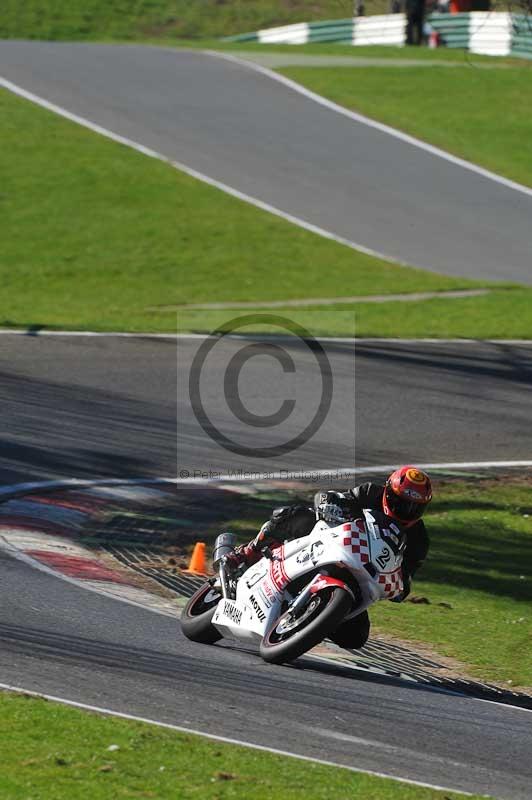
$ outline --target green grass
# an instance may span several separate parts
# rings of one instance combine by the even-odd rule
[[[0,723],[2,727],[2,746],[0,750],[0,768],[3,800],[43,800],[51,797],[55,800],[106,800],[110,797],[153,797],[170,800],[247,800],[251,797],[261,800],[283,797],[287,800],[323,800],[359,797],[365,800],[459,800],[460,795],[405,784],[385,779],[210,741],[201,737],[183,734],[142,723],[110,718],[30,697],[0,693]],[[108,751],[110,745],[118,745],[118,750]]]
[[[17,327],[170,332],[211,330],[244,312],[173,309],[181,304],[199,302],[269,301],[349,293],[361,296],[377,293],[436,291],[490,285],[397,266],[363,254],[310,233],[199,182],[170,167],[96,135],[7,92],[0,91],[0,114],[4,121],[0,154],[0,231],[3,243],[0,259],[1,298],[0,317],[1,327]],[[411,336],[486,338],[532,338],[532,290],[501,285],[484,297],[402,303],[364,304],[307,309],[278,310],[305,325],[314,335]],[[532,139],[512,149],[513,132],[487,144],[517,168]],[[315,74],[349,76],[358,71],[317,69]],[[495,71],[483,70],[481,76],[492,76]],[[323,287],[323,276],[327,276],[327,292]],[[514,69],[499,71],[514,76]],[[444,71],[451,78],[457,70]]]
[[[229,0],[223,2],[217,0],[73,0],[3,0],[0,10],[0,38],[80,39],[117,38],[137,40],[149,37],[216,37],[297,22],[351,17],[353,7],[351,0]],[[378,13],[388,8],[386,0],[367,0],[367,13]]]
[[[404,302],[362,303],[324,307],[300,308],[275,308],[271,312],[288,318],[308,329],[313,336],[395,337],[413,338],[532,339],[532,289],[497,289],[484,296]],[[188,310],[184,308],[177,313],[178,329],[184,331],[212,331],[223,326],[230,319],[251,313],[268,314],[268,309]],[[259,332],[277,333],[271,326],[258,322],[245,330]],[[175,322],[175,312],[165,312]]]
[[[427,598],[429,604],[380,602],[370,609],[373,631],[430,646],[435,653],[459,660],[473,677],[506,685],[510,688],[519,686],[532,688],[532,663],[530,656],[532,639],[532,478],[520,480],[453,482],[435,482],[435,497],[425,519],[431,542],[429,557],[413,582],[412,595]],[[226,521],[225,529],[238,531],[241,541],[249,540],[264,521],[264,502],[258,497],[256,515],[249,506],[246,511],[246,523]],[[294,502],[294,498],[286,497],[282,502]]]
[[[3,90],[0,94],[0,112],[3,122],[0,168],[2,183],[0,189],[1,279],[0,327],[40,326],[60,328],[176,331],[176,314],[151,309],[184,302],[271,300],[323,296],[323,276],[327,275],[327,292],[348,291],[362,295],[382,291],[441,290],[471,286],[473,282],[391,265],[305,231],[193,179],[166,165],[109,141]]]
[[[494,68],[505,68],[509,66],[531,68],[530,60],[513,57],[496,57],[471,53],[466,50],[442,47],[436,50],[425,47],[409,46],[367,45],[354,47],[345,43],[312,43],[299,45],[277,44],[263,44],[255,42],[229,42],[223,39],[204,38],[198,39],[177,38],[147,38],[143,43],[165,46],[193,49],[211,49],[223,51],[235,51],[243,53],[272,53],[306,55],[330,55],[344,57],[387,59],[393,60],[400,59],[421,61],[452,62],[466,66],[481,64]]]
[[[439,492],[426,519],[431,541],[430,556],[414,585],[413,594],[429,598],[431,605],[380,603],[373,614],[376,627],[392,635],[431,643],[442,654],[455,657],[469,664],[473,675],[496,682],[532,687],[532,661],[530,657],[532,641],[532,481],[503,484],[466,483],[448,486]],[[439,602],[449,603],[453,609],[437,606]]]
[[[529,67],[489,70],[465,68],[411,70],[406,76],[404,71],[391,68],[316,68],[298,67],[282,69],[282,73],[344,106],[391,125],[521,183],[532,186],[532,75]]]

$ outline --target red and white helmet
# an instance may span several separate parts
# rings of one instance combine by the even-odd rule
[[[411,525],[421,517],[432,498],[432,489],[430,479],[426,473],[411,465],[406,465],[393,472],[386,482],[383,495],[383,509],[386,515],[394,519],[405,526]]]

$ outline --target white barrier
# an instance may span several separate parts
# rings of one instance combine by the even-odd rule
[[[390,15],[379,15],[364,17],[356,17],[353,34],[353,45],[393,45],[402,46],[405,44],[406,18],[405,14],[394,14]]]
[[[471,12],[458,14],[433,13],[427,16],[427,23],[439,34],[445,46],[463,48],[475,53],[497,56],[517,55],[521,57],[532,58],[532,26],[525,16],[506,12]],[[374,45],[403,46],[406,42],[406,14],[390,14],[287,25],[229,37],[227,41],[256,42],[267,44],[305,44],[311,42],[339,41],[357,46]]]
[[[504,12],[474,12],[470,14],[469,39],[469,52],[497,56],[505,56],[509,54],[511,49],[513,28],[512,23],[512,14]]]
[[[309,23],[297,24],[262,30],[258,30],[258,42],[266,44],[278,43],[291,44],[306,44],[309,40]]]

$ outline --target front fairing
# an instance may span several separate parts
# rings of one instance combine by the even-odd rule
[[[402,552],[396,553],[381,536],[381,527],[370,511],[364,511],[364,518],[332,527],[324,521],[318,521],[308,536],[286,542],[275,550],[271,559],[263,558],[244,572],[238,581],[235,601],[221,600],[212,621],[225,637],[243,639],[261,639],[280,614],[283,601],[292,601],[288,585],[308,574],[309,581],[316,572],[325,571],[333,565],[348,570],[355,578],[360,590],[357,606],[353,613],[358,614],[376,601],[393,597],[402,592],[401,570]]]

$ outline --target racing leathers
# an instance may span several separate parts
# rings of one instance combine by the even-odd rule
[[[345,492],[330,491],[317,493],[314,498],[315,508],[303,504],[276,508],[269,519],[262,527],[258,535],[248,544],[238,549],[237,556],[238,560],[251,564],[261,557],[261,551],[265,546],[274,547],[284,541],[309,535],[316,522],[316,512],[326,520],[338,522],[354,519],[362,515],[362,509],[368,509],[383,512],[383,498],[384,486],[372,483],[366,483]],[[410,591],[410,579],[422,564],[428,554],[429,542],[424,522],[420,519],[408,526],[402,526],[406,539],[406,545],[403,557],[403,578],[404,590],[399,600],[404,600]],[[370,625],[368,613],[364,612],[340,625],[330,638],[341,647],[352,649],[363,647],[369,635]]]

